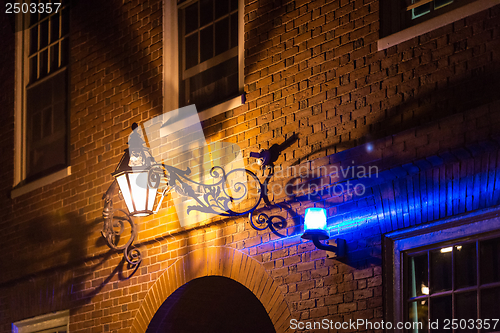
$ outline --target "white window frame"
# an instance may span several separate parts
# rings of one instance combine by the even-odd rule
[[[163,49],[164,85],[164,112],[179,109],[179,53],[178,20],[178,8],[177,1],[171,0],[164,0],[163,5],[163,33],[164,45]],[[244,80],[244,0],[238,0],[238,41],[239,89],[243,94]],[[238,96],[234,98],[202,111],[198,113],[201,122],[235,108],[242,105],[242,96]]]
[[[379,51],[383,50],[411,39],[449,24],[500,4],[500,0],[478,0],[445,13],[395,33],[389,35],[378,40],[377,45]]]
[[[463,240],[483,234],[489,234],[496,233],[500,236],[500,225],[499,208],[476,211],[472,213],[464,214],[432,223],[418,226],[409,230],[396,231],[385,235],[384,244],[384,255],[385,259],[384,272],[384,278],[386,282],[385,295],[385,318],[387,322],[396,323],[404,322],[403,299],[403,256],[405,252],[428,246],[435,246],[441,243]],[[399,330],[395,328],[393,332],[402,332],[405,330]]]
[[[66,327],[66,332],[69,332],[69,310],[60,311],[52,313],[16,322],[12,324],[12,333],[33,333],[47,330],[64,326]]]
[[[14,178],[13,189],[11,192],[11,199],[15,198],[47,185],[71,175],[71,166],[43,177],[37,179],[29,183],[19,186],[26,178],[26,142],[25,138],[26,128],[26,82],[28,82],[28,72],[26,69],[28,65],[25,56],[28,48],[29,34],[29,29],[23,29],[24,22],[20,19],[16,19],[15,48],[15,89],[14,112],[15,125],[14,132]],[[17,17],[24,17],[22,15]]]

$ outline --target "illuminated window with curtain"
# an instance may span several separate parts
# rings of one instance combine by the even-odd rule
[[[239,75],[239,21],[238,14],[239,0],[200,0],[198,1],[178,1],[179,45],[179,106],[181,107],[192,104],[200,111],[231,99],[242,93]]]
[[[51,13],[33,13],[20,16],[24,22],[20,23],[25,27],[18,38],[18,64],[17,68],[20,91],[19,104],[16,111],[16,122],[19,121],[20,127],[15,129],[19,132],[16,146],[20,151],[17,165],[20,170],[17,177],[18,182],[26,183],[43,177],[67,167],[69,162],[68,149],[68,130],[69,126],[68,105],[69,20],[69,1],[60,1],[62,5],[52,4]],[[40,5],[46,1],[39,0],[30,2]]]
[[[451,333],[454,322],[457,326],[454,332],[500,332],[500,236],[492,238],[479,238],[453,243],[418,251],[409,251],[403,254],[404,268],[403,285],[404,289],[403,298],[403,311],[406,322],[421,322],[423,330],[413,328],[405,332],[422,332],[437,331],[428,327],[428,322],[439,322],[439,331],[446,331],[446,323]],[[481,330],[477,329],[482,326]]]

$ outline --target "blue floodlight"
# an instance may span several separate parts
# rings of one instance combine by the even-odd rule
[[[320,240],[326,240],[330,238],[327,229],[327,218],[326,209],[322,208],[308,208],[305,210],[304,225],[304,232],[301,237],[304,239],[312,240],[315,246],[319,249],[327,251],[328,257],[336,257],[338,258],[346,256],[346,243],[344,239],[335,239],[335,245],[330,245],[321,243]]]
[[[327,222],[326,209],[322,208],[307,208],[305,211],[304,233],[301,238],[308,239],[312,239],[312,236],[317,236],[318,239],[325,240],[329,238],[327,230]]]

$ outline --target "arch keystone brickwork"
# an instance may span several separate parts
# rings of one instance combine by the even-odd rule
[[[233,279],[248,288],[259,300],[266,310],[277,332],[292,332],[289,326],[291,314],[287,304],[277,284],[260,263],[246,254],[233,248],[223,247],[209,247],[195,250],[180,258],[163,272],[147,293],[136,314],[131,327],[131,333],[141,333],[145,332],[156,311],[173,292],[186,283],[197,278],[208,276],[222,276]]]

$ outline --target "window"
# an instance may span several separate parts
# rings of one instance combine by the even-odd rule
[[[12,324],[12,332],[15,333],[67,333],[69,324],[69,311],[65,310],[67,311],[62,311],[48,314],[36,317],[17,322]]]
[[[405,273],[403,278],[405,290],[405,322],[418,322],[422,323],[423,330],[411,330],[407,332],[427,332],[429,319],[432,323],[437,321],[443,330],[448,320],[451,329],[452,319],[456,319],[461,332],[477,332],[477,329],[470,329],[482,320],[485,327],[488,319],[490,328],[481,332],[491,332],[500,331],[500,308],[497,304],[500,300],[500,237],[494,238],[482,238],[471,241],[457,242],[440,247],[419,251],[408,251],[404,256]]]
[[[399,1],[387,0],[381,0],[380,4],[381,22],[380,32],[381,38],[378,42],[378,50],[382,50],[441,27],[497,5],[496,0],[403,0]]]
[[[402,327],[394,327],[394,332],[500,332],[500,264],[500,220],[496,217],[499,209],[487,209],[467,214],[407,229],[386,234],[384,238],[385,259],[384,263],[385,299],[385,322],[402,323]],[[479,325],[487,322],[491,325],[479,329]],[[469,329],[473,320],[477,329]],[[458,327],[452,330],[453,318]],[[444,327],[449,320],[449,330]],[[432,326],[438,320],[438,327]]]
[[[410,23],[410,24],[416,22],[421,19],[427,19],[432,16],[439,13],[440,9],[452,4],[456,1],[452,0],[417,0],[419,1],[412,0],[410,5],[406,6],[405,11],[405,16],[409,16],[403,21]]]
[[[195,2],[189,1],[180,1],[178,9],[179,43],[179,107],[196,104],[198,111],[209,108],[238,96],[242,93],[240,66],[241,61],[239,44],[240,30],[239,0],[200,0]]]
[[[381,27],[382,34],[385,36],[399,31],[415,25],[431,18],[442,14],[472,1],[473,0],[409,0],[393,1],[389,0],[387,1],[382,1],[383,14],[382,18]]]
[[[63,2],[57,9],[55,3],[51,14],[41,13],[33,13],[20,16],[21,24],[26,27],[18,34],[18,47],[17,66],[19,94],[16,107],[16,123],[20,123],[16,129],[16,149],[18,153],[16,167],[16,184],[21,182],[26,183],[58,171],[68,166],[68,84],[69,40],[69,10],[67,2]],[[37,0],[30,3],[43,4],[44,0]]]

